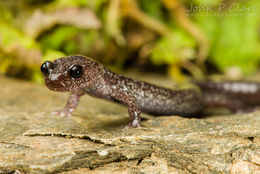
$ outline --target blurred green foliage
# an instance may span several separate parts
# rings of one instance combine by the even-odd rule
[[[211,17],[204,13],[200,13],[196,19],[196,21],[206,33],[210,41],[212,47],[211,48],[209,59],[213,64],[223,71],[228,67],[233,66],[237,66],[241,68],[244,73],[250,73],[255,71],[259,66],[260,55],[259,28],[260,24],[259,21],[260,17],[259,13],[260,1],[246,1],[242,6],[239,2],[234,2],[228,11],[222,14],[224,16],[213,16],[214,14],[213,12]]]
[[[156,65],[161,65],[165,63],[170,64],[175,64],[182,60],[183,59],[193,59],[195,56],[193,49],[194,50],[196,46],[196,43],[194,39],[188,35],[188,33],[176,27],[172,31],[170,36],[164,37],[158,39],[152,52],[151,59]]]
[[[106,64],[116,70],[121,70],[127,62],[135,62],[138,67],[150,66],[151,62],[155,66],[165,65],[172,68],[186,69],[193,75],[192,71],[196,71],[208,63],[215,67],[219,72],[225,72],[231,67],[238,67],[243,74],[255,72],[259,66],[260,58],[260,2],[256,0],[245,1],[223,0],[208,1],[204,0],[152,0],[77,0],[22,0],[18,1],[14,0],[0,0],[0,73],[16,77],[22,77],[38,82],[42,81],[39,66],[44,60],[54,60],[59,57],[75,54],[81,54],[92,57]],[[200,57],[200,51],[205,53]]]

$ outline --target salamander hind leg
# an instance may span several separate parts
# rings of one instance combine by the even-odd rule
[[[141,119],[140,118],[140,114],[141,112],[139,108],[138,109],[138,105],[134,104],[135,105],[128,105],[128,112],[130,117],[130,121],[124,128],[128,129],[131,128],[135,128],[140,127],[140,123],[139,125]]]
[[[140,123],[139,125],[141,119],[140,118],[141,111],[138,104],[136,98],[130,93],[125,91],[121,91],[119,88],[119,90],[113,93],[114,94],[113,98],[121,103],[125,104],[128,108],[128,112],[130,117],[130,122],[125,126],[124,127],[125,129],[134,128],[140,127]]]

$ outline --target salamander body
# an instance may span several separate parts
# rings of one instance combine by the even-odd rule
[[[80,97],[85,94],[104,99],[120,103],[128,107],[128,112],[130,117],[130,121],[126,128],[130,128],[139,127],[140,117],[140,111],[154,115],[178,115],[188,117],[193,116],[201,111],[204,107],[211,106],[226,106],[234,111],[243,110],[247,107],[247,103],[240,99],[243,95],[237,95],[238,92],[244,94],[245,97],[251,94],[252,98],[248,104],[253,105],[260,102],[253,97],[256,93],[260,96],[259,85],[254,83],[236,82],[223,82],[219,83],[213,82],[202,82],[197,84],[203,90],[191,89],[170,89],[162,87],[145,82],[132,79],[113,72],[94,60],[83,56],[70,56],[66,57],[60,58],[52,62],[48,61],[44,62],[41,67],[41,72],[43,73],[46,86],[52,90],[60,92],[71,92],[70,96],[64,109],[54,113],[64,116],[70,116],[71,114],[78,105]],[[239,87],[243,85],[243,90]]]

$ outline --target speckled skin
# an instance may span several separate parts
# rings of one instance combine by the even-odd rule
[[[144,82],[134,80],[115,73],[106,68],[102,65],[91,59],[81,56],[70,56],[58,59],[53,62],[53,68],[49,70],[49,74],[44,76],[46,86],[52,90],[62,92],[71,92],[71,94],[65,108],[61,111],[55,112],[55,114],[59,114],[63,116],[69,116],[77,106],[80,97],[86,93],[92,96],[118,102],[127,106],[130,117],[130,122],[126,127],[139,127],[140,115],[141,111],[155,115],[176,115],[189,116],[201,110],[202,104],[201,94],[194,90],[173,90],[160,87]],[[81,78],[76,79],[69,76],[68,70],[73,65],[80,65],[83,67],[84,73]]]
[[[247,105],[259,105],[260,103],[260,83],[247,81],[221,81],[217,82],[215,81],[211,81],[207,80],[209,81],[197,82],[197,83],[203,91],[213,94],[221,94],[233,99],[236,99],[241,101]]]
[[[203,102],[205,107],[219,106],[223,106],[228,107],[231,111],[240,113],[243,112],[250,112],[255,110],[260,104],[260,83],[255,82],[243,81],[212,81],[206,80],[208,81],[198,82],[196,83],[201,89],[203,92]]]
[[[154,115],[169,115],[192,116],[202,110],[205,105],[211,106],[222,105],[227,106],[233,110],[237,110],[245,104],[235,99],[234,100],[227,98],[217,98],[216,95],[209,97],[211,95],[203,95],[198,91],[194,89],[176,90],[168,89],[144,82],[135,80],[115,73],[105,67],[92,59],[81,56],[70,56],[58,59],[53,62],[51,68],[48,69],[48,73],[44,77],[46,86],[52,90],[62,92],[72,92],[64,109],[53,113],[65,116],[70,116],[71,114],[78,105],[80,97],[85,94],[88,94],[92,96],[118,102],[127,106],[130,118],[130,121],[126,128],[139,127],[140,117],[140,111]],[[69,70],[72,65],[80,65],[83,69],[83,75],[79,78],[74,78],[70,76]],[[199,83],[200,86],[207,91],[212,88],[203,83]]]

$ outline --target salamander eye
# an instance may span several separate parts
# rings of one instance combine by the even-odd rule
[[[40,68],[42,73],[45,75],[48,75],[49,74],[49,70],[52,69],[53,69],[54,65],[51,61],[45,61],[41,66]]]
[[[69,73],[71,77],[76,78],[80,78],[82,76],[83,72],[83,67],[79,65],[72,65],[69,70]]]

